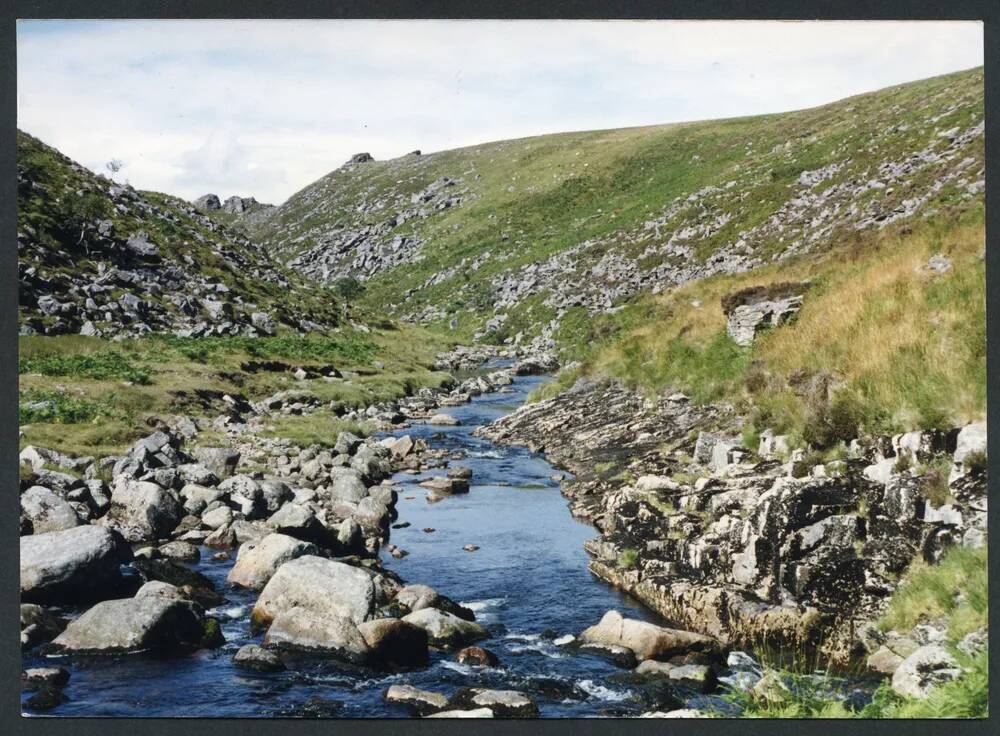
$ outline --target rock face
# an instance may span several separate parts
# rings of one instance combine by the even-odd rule
[[[251,615],[256,625],[265,625],[273,621],[277,615],[294,607],[319,613],[332,612],[351,620],[356,625],[371,618],[374,609],[375,591],[372,579],[364,570],[346,564],[314,556],[303,556],[281,565],[262,591]]]
[[[170,651],[179,646],[194,647],[200,643],[203,633],[202,621],[190,604],[183,601],[157,596],[144,596],[131,599],[105,601],[96,605],[71,623],[52,643],[53,650],[68,653],[93,654],[118,654],[149,650]]]
[[[236,561],[227,578],[229,583],[253,590],[262,590],[281,565],[291,560],[308,555],[315,556],[318,552],[315,546],[282,534],[270,534],[258,542],[249,542],[241,546]]]
[[[554,398],[523,407],[478,432],[495,440],[545,450],[549,460],[574,474],[561,485],[574,514],[596,525],[601,537],[584,545],[592,557],[590,568],[597,576],[625,590],[684,629],[711,636],[723,646],[753,646],[762,640],[791,647],[818,647],[833,660],[846,663],[868,656],[852,631],[876,617],[914,557],[935,561],[950,544],[982,545],[985,532],[986,487],[983,469],[955,472],[948,492],[955,501],[939,508],[923,495],[927,480],[914,472],[894,470],[905,455],[911,468],[952,458],[958,431],[929,431],[876,439],[855,446],[848,460],[805,469],[797,457],[761,459],[715,428],[730,420],[721,408],[696,407],[680,394],[647,401],[623,387],[582,382]],[[637,480],[626,484],[594,469],[606,462]],[[874,479],[869,472],[873,464],[884,464],[888,472]],[[694,482],[674,480],[684,475],[698,478]]]
[[[750,287],[723,298],[722,307],[728,319],[727,332],[738,345],[745,346],[751,345],[758,331],[770,327],[776,327],[788,321],[800,310],[803,299],[802,295],[809,284],[781,283],[772,285]]]
[[[598,624],[587,629],[581,634],[580,639],[585,642],[624,647],[633,651],[639,660],[656,659],[666,659],[672,656],[692,652],[711,652],[717,649],[717,642],[712,638],[694,633],[661,627],[650,623],[622,617],[617,611],[608,611]]]
[[[95,526],[81,526],[65,530],[20,537],[20,583],[21,599],[26,602],[68,601],[91,600],[113,592],[121,580],[120,565],[131,559],[131,552],[120,535],[108,529]]]

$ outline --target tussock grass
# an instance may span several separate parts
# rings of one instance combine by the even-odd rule
[[[889,607],[879,621],[879,626],[886,630],[908,631],[923,620],[945,619],[948,623],[949,640],[956,642],[969,633],[987,625],[988,600],[987,557],[986,549],[973,549],[957,546],[948,551],[937,565],[929,565],[921,560],[915,561],[905,575],[901,584],[891,598]]]
[[[267,422],[267,428],[260,432],[261,436],[285,438],[297,445],[305,447],[314,445],[326,448],[333,448],[340,432],[346,431],[362,437],[368,436],[372,429],[368,423],[343,419],[326,412],[317,412],[303,416],[293,416],[276,418]]]

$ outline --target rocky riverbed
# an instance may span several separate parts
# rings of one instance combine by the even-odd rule
[[[543,359],[490,368],[436,397],[410,397],[372,414],[400,425],[365,441],[344,432],[329,452],[258,441],[255,453],[272,452],[267,471],[242,472],[253,449],[253,417],[230,423],[235,449],[196,447],[196,432],[182,422],[155,432],[113,462],[91,463],[37,447],[23,451],[21,570],[24,709],[61,715],[400,716],[457,712],[474,716],[635,715],[699,707],[729,666],[713,638],[679,631],[588,573],[583,545],[592,529],[572,518],[557,490],[561,476],[538,454],[476,438],[472,431],[515,409],[537,382]]]

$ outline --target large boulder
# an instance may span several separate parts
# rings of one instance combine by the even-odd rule
[[[197,647],[203,637],[203,622],[193,606],[185,601],[158,596],[144,596],[137,598],[105,601],[97,604],[67,626],[66,630],[53,641],[51,646],[54,651],[87,654],[117,654],[144,651],[175,651],[177,647]]]
[[[358,627],[361,634],[370,650],[372,661],[382,665],[409,667],[426,665],[428,658],[428,636],[426,631],[422,628],[395,618],[384,618],[365,622]]]
[[[422,715],[426,715],[444,709],[448,704],[448,698],[442,694],[419,689],[405,684],[394,684],[389,687],[384,696],[388,702],[404,705]]]
[[[47,488],[40,486],[33,486],[20,495],[21,516],[23,521],[29,522],[32,532],[36,534],[63,530],[72,528],[80,525],[81,521],[75,509],[64,499]]]
[[[207,468],[219,478],[225,478],[231,476],[237,468],[241,455],[238,451],[225,447],[201,447],[193,449],[193,456],[200,464]]]
[[[369,494],[363,481],[361,472],[353,468],[341,467],[335,467],[330,471],[331,483],[330,492],[332,497],[338,500],[357,503]]]
[[[375,591],[371,576],[361,568],[311,555],[307,555],[287,562],[280,566],[262,591],[252,613],[252,620],[256,626],[263,626],[272,622],[281,612],[297,607],[320,613],[340,614],[359,624],[372,617],[375,601]]]
[[[485,628],[475,622],[467,621],[449,613],[433,608],[425,608],[406,615],[402,620],[426,630],[430,645],[440,648],[457,649],[489,636]]]
[[[357,664],[366,664],[369,658],[369,649],[354,619],[336,609],[323,610],[311,609],[294,606],[280,611],[271,623],[263,641],[265,647],[293,650],[328,656]]]
[[[956,659],[944,648],[937,644],[928,644],[919,648],[901,662],[893,674],[891,684],[894,691],[900,695],[917,698],[925,698],[934,687],[953,680],[962,674],[962,669]]]
[[[639,660],[654,659],[666,659],[672,656],[694,652],[711,652],[717,649],[717,641],[710,637],[690,632],[662,627],[646,622],[622,617],[617,611],[607,611],[598,624],[587,629],[580,636],[581,641],[591,643],[625,647],[633,651]]]
[[[67,602],[97,599],[114,591],[121,581],[120,566],[131,558],[131,551],[119,533],[97,526],[80,526],[65,530],[27,536],[20,539],[20,589],[22,602]]]
[[[120,479],[112,493],[111,505],[106,515],[100,519],[100,523],[118,530],[127,541],[132,542],[155,540],[169,537],[185,514],[184,509],[175,493],[151,482]]]
[[[236,562],[231,569],[227,578],[229,583],[252,590],[262,590],[281,565],[291,560],[308,555],[318,555],[318,550],[314,545],[286,535],[275,533],[267,536],[258,542],[248,542],[240,547]]]

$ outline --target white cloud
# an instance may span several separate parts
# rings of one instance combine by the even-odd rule
[[[18,125],[94,169],[113,157],[127,161],[123,173],[134,185],[193,198],[205,192],[249,194],[277,203],[363,149],[382,159],[415,149],[438,150],[485,141],[568,130],[604,128],[782,111],[815,105],[868,90],[982,64],[982,25],[975,22],[644,22],[270,21],[27,21],[18,25]]]

